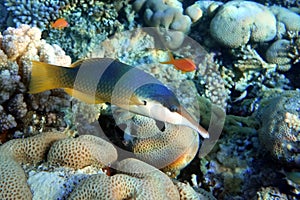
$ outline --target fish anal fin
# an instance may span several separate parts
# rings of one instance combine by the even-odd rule
[[[106,103],[102,101],[97,99],[96,98],[95,96],[87,94],[77,90],[69,88],[64,88],[64,91],[71,96],[72,96],[80,100],[90,104],[97,104]]]

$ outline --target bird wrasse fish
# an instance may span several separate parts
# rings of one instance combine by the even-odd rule
[[[171,64],[173,65],[175,69],[182,71],[183,73],[187,72],[191,72],[197,69],[196,65],[192,59],[186,58],[174,59],[174,58],[171,52],[169,50],[168,54],[169,56],[169,60],[164,62],[159,62],[162,64]]]
[[[97,104],[102,103],[110,103],[126,110],[164,122],[179,125],[187,126],[198,132],[203,138],[208,138],[209,134],[186,110],[179,102],[174,93],[153,76],[137,68],[109,58],[90,58],[92,59],[81,60],[74,63],[69,67],[58,66],[36,61],[32,61],[32,67],[31,78],[29,86],[29,93],[33,94],[56,88],[63,88],[68,94],[85,102]]]
[[[55,29],[62,29],[69,26],[69,25],[66,19],[64,18],[60,18],[58,19],[54,22],[51,22],[51,27]]]

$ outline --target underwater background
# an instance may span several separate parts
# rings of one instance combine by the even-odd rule
[[[0,199],[290,199],[299,199],[300,195],[300,44],[300,2],[295,0],[220,1],[138,0],[95,1],[81,0],[2,0],[0,4],[0,193]],[[28,93],[32,66],[32,60],[67,67],[76,61],[95,57],[112,58],[149,73],[173,90],[179,101],[200,123],[211,134],[209,139],[205,139],[189,128],[157,121],[151,118],[128,112],[108,104],[89,104],[69,95],[62,89],[54,89],[35,94]]]

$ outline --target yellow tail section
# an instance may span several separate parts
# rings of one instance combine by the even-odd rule
[[[32,61],[32,67],[31,78],[29,86],[29,93],[33,94],[56,88],[60,88],[62,85],[59,77],[63,70],[63,67],[58,66],[45,63],[36,61]]]

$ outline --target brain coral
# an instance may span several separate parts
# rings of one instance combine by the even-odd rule
[[[27,179],[23,170],[19,163],[31,163],[35,164],[44,160],[49,149],[53,142],[60,139],[67,137],[60,133],[43,133],[36,136],[24,139],[19,139],[11,140],[0,146],[0,199],[31,199],[32,197],[31,191],[27,185]]]
[[[51,145],[56,141],[61,139],[66,138],[66,135],[59,133],[54,133],[48,132],[50,133],[42,133],[35,136],[23,139],[19,139],[11,140],[0,146],[0,151],[2,152],[6,152],[5,154],[20,163],[32,163],[34,164],[40,162],[45,159],[46,156],[49,150]]]
[[[121,126],[125,123],[126,127],[125,131],[130,137],[126,139],[132,140],[132,148],[133,152],[137,158],[145,162],[158,168],[163,168],[163,170],[173,173],[177,175],[181,169],[185,167],[195,156],[198,150],[199,135],[191,129],[187,127],[168,124],[166,123],[159,126],[156,121],[150,118],[138,115],[133,115],[131,119],[126,116],[118,115],[120,116],[116,116],[116,123]]]
[[[131,174],[130,175],[122,174],[117,174],[113,176],[108,176],[100,174],[98,175],[93,175],[89,178],[84,181],[76,187],[69,197],[69,199],[114,199],[118,200],[125,199],[163,199],[161,200],[170,199],[180,199],[179,194],[176,187],[168,177],[157,169],[141,161],[134,159],[130,158],[121,161],[118,168],[120,171],[124,171]]]
[[[109,143],[98,137],[90,135],[83,135],[77,138],[71,138],[58,141],[54,143],[49,151],[48,155],[48,159],[47,159],[50,164],[57,164],[63,166],[71,167],[76,169],[81,168],[92,165],[103,167],[109,165],[114,162],[117,158],[117,152],[113,145]]]
[[[272,12],[266,7],[262,5],[255,2],[245,1],[231,1],[221,6],[217,13],[213,18],[210,25],[210,32],[213,37],[219,42],[225,46],[232,48],[235,48],[246,44],[250,41],[257,42],[271,41],[276,35],[276,19]]]
[[[262,101],[261,106],[257,113],[260,121],[261,121],[261,127],[259,131],[259,137],[260,141],[267,150],[278,160],[291,165],[300,166],[300,141],[300,137],[299,133],[300,129],[300,95],[299,91],[287,91],[279,95]]]
[[[32,199],[32,195],[30,189],[27,185],[26,180],[27,182],[26,176],[22,168],[18,163],[18,162],[8,156],[6,156],[1,150],[0,155],[0,199],[12,200],[15,199],[25,200]]]

